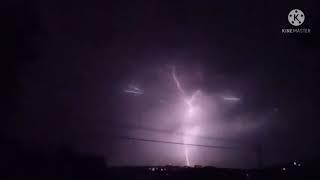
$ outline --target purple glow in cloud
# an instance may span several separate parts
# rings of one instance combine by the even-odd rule
[[[124,162],[115,162],[119,164],[135,164],[146,163],[152,165],[164,165],[170,163],[191,166],[196,164],[240,167],[234,163],[228,164],[233,157],[235,159],[240,158],[244,155],[240,148],[236,147],[236,151],[227,151],[217,148],[207,148],[199,146],[190,146],[190,144],[209,146],[223,146],[232,147],[239,146],[227,141],[219,141],[214,139],[243,139],[259,130],[264,122],[257,118],[255,114],[240,113],[232,116],[228,116],[230,108],[236,108],[241,104],[231,107],[225,106],[225,101],[229,102],[228,98],[224,101],[220,92],[212,91],[206,91],[206,87],[201,86],[200,79],[194,76],[195,72],[201,71],[201,69],[193,70],[194,66],[189,66],[181,65],[178,70],[178,65],[170,66],[160,66],[155,67],[162,67],[161,71],[136,72],[133,79],[127,78],[126,82],[134,81],[139,82],[139,86],[127,85],[126,92],[139,98],[130,98],[124,95],[122,100],[125,105],[121,110],[126,109],[126,113],[119,114],[120,123],[128,124],[130,128],[125,130],[122,134],[130,137],[165,142],[164,141],[182,143],[175,145],[163,143],[139,142],[134,142],[134,146],[130,145],[130,149],[135,150],[129,153],[122,149],[129,149],[119,145],[122,153],[121,158]],[[145,159],[137,159],[138,153],[142,153]],[[155,68],[149,66],[145,69]],[[139,94],[140,89],[144,94]],[[136,154],[133,156],[128,156],[132,154]]]

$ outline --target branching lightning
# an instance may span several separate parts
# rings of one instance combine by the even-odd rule
[[[177,79],[176,70],[174,66],[172,69],[172,76],[180,95],[187,107],[186,114],[184,118],[183,117],[184,125],[183,130],[186,135],[188,132],[192,127],[189,126],[187,122],[193,117],[195,112],[195,108],[193,104],[193,102],[195,98],[200,91],[198,90],[194,92],[191,96],[192,97],[188,97],[181,85],[181,84],[178,78]],[[188,149],[187,145],[184,145],[184,150],[186,165],[189,166],[190,166],[189,152]],[[188,136],[184,135],[183,138],[183,143],[186,144],[188,143]]]

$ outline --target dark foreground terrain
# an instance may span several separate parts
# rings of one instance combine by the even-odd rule
[[[256,169],[230,169],[222,168],[197,166],[193,167],[167,166],[156,166],[150,167],[146,166],[134,167],[114,167],[108,166],[107,162],[101,157],[94,156],[87,154],[76,153],[65,147],[55,148],[50,147],[42,148],[28,148],[24,145],[19,144],[13,141],[1,139],[1,159],[0,163],[1,179],[78,179],[165,179],[182,179],[186,180],[191,179],[218,179],[222,180],[227,179],[241,180],[258,179],[320,179],[319,171],[317,169],[317,161],[311,162],[298,161],[287,164],[278,165],[266,168]]]

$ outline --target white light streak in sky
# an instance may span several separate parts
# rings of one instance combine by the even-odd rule
[[[240,101],[240,98],[236,97],[232,97],[225,96],[221,97],[224,99],[222,100],[229,101]]]
[[[123,91],[126,93],[129,93],[137,95],[141,95],[144,94],[143,90],[142,90],[139,88],[135,86],[131,85],[129,85],[129,88]]]
[[[123,92],[130,93],[140,95],[142,95],[144,93],[140,91],[130,90],[126,90]]]

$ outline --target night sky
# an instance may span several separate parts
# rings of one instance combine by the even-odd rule
[[[238,2],[216,1],[159,1],[155,0],[127,1],[42,1],[23,1],[15,0],[4,3],[1,39],[4,52],[1,56],[2,100],[4,106],[0,126],[3,135],[14,139],[29,146],[40,147],[49,147],[66,145],[79,152],[87,152],[103,156],[109,165],[186,165],[185,151],[187,147],[191,165],[199,164],[226,167],[257,167],[257,153],[256,148],[260,147],[264,165],[300,160],[319,158],[320,138],[318,115],[319,103],[319,62],[320,57],[319,40],[319,18],[316,1],[244,1]],[[288,13],[295,8],[301,9],[307,18],[301,27],[311,29],[311,34],[281,34],[281,28],[292,28],[287,19]],[[193,144],[188,147],[182,143]]]

